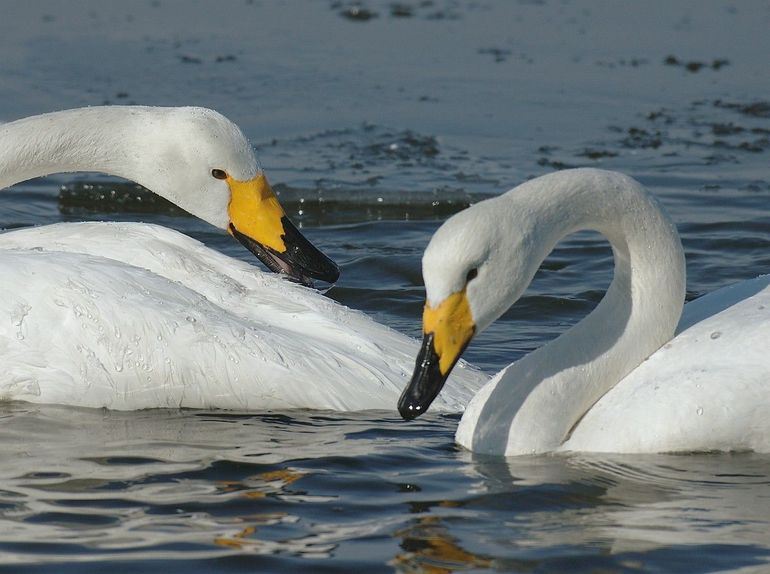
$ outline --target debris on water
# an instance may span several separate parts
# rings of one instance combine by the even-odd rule
[[[550,167],[559,170],[572,168],[577,166],[558,160],[542,157],[537,160],[537,164],[544,167]]]
[[[503,48],[492,47],[488,48],[479,49],[478,52],[480,54],[493,56],[495,62],[498,63],[503,62],[511,55],[511,51]]]
[[[733,135],[744,132],[745,128],[735,125],[731,122],[727,123],[716,123],[711,126],[712,134],[722,136],[729,135]]]
[[[633,153],[643,150],[655,150],[656,157],[680,157],[693,154],[693,150],[701,151],[700,158],[704,165],[731,164],[741,163],[743,153],[766,153],[770,148],[770,129],[763,120],[770,117],[770,102],[763,100],[748,101],[696,100],[677,109],[666,107],[657,108],[643,114],[644,124],[625,126],[611,125],[606,128],[615,135],[615,139],[608,141],[599,141],[591,146],[571,150],[549,145],[540,145],[535,151],[541,155],[537,161],[538,165],[555,169],[562,169],[587,165],[585,160],[601,161],[624,155],[621,150],[629,150]],[[726,117],[725,110],[741,115]]]
[[[378,13],[368,8],[359,2],[334,2],[332,6],[334,10],[339,10],[340,15],[351,21],[364,22],[378,17]]]
[[[390,10],[390,15],[395,18],[408,18],[412,17],[414,13],[411,5],[404,3],[398,2],[391,4]]]
[[[662,144],[662,133],[658,130],[647,130],[643,128],[633,127],[629,127],[626,131],[626,135],[619,143],[625,147],[637,149],[642,148],[647,148],[658,149]]]
[[[439,152],[438,144],[436,138],[432,136],[424,136],[416,133],[410,130],[406,130],[396,135],[397,141],[385,142],[376,142],[370,145],[367,150],[372,156],[379,156],[384,155],[405,161],[413,160],[422,157],[431,158],[437,156]]]
[[[611,68],[620,67],[631,67],[636,68],[645,65],[650,64],[648,60],[644,58],[634,58],[626,59],[622,58],[615,61],[609,61],[601,60],[596,62],[597,65],[601,67]]]
[[[751,192],[755,192],[770,191],[770,182],[759,180],[755,180],[747,183],[742,189]]]
[[[715,59],[708,63],[709,62],[694,61],[694,60],[685,62],[672,55],[668,55],[663,61],[664,65],[678,67],[682,67],[689,72],[694,73],[698,72],[704,68],[715,70],[718,70],[723,67],[729,65],[729,60],[721,58]]]
[[[713,103],[715,107],[734,110],[744,115],[760,118],[770,118],[770,101],[759,101],[747,103],[727,102],[721,100],[717,100]]]
[[[603,158],[607,158],[616,157],[619,153],[611,151],[599,149],[587,148],[577,154],[578,156],[583,157],[594,160],[598,160]]]
[[[390,17],[394,19],[402,19],[418,17],[427,20],[439,21],[444,20],[457,20],[462,17],[455,0],[425,0],[411,1],[403,0],[396,2],[372,2],[366,3],[359,0],[347,1],[335,0],[330,3],[331,9],[347,20],[358,22],[365,22],[379,17],[380,11],[387,11]],[[474,2],[470,2],[466,9],[471,10],[478,7]],[[379,8],[371,7],[372,3]]]
[[[177,56],[181,63],[188,64],[200,64],[204,61],[199,57],[185,54],[181,54]]]

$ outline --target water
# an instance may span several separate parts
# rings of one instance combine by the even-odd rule
[[[481,0],[182,3],[55,2],[44,0],[5,6],[0,21],[0,120],[53,110],[101,103],[198,104],[217,108],[243,127],[295,223],[343,267],[343,277],[327,295],[416,337],[423,300],[419,256],[440,222],[456,210],[531,177],[566,166],[591,165],[624,171],[651,187],[677,223],[688,255],[688,298],[770,270],[770,80],[770,8],[766,2],[494,2]],[[393,412],[347,413],[312,412],[248,413],[156,411],[120,413],[18,403],[0,406],[0,568],[10,572],[186,571],[427,572],[483,571],[656,572],[769,571],[770,565],[770,456],[754,454],[666,456],[553,456],[506,459],[477,457],[453,445],[457,417],[430,414],[407,425]],[[469,347],[465,358],[492,372],[562,332],[596,305],[611,277],[611,253],[600,237],[586,232],[566,240],[548,259],[522,301]],[[133,186],[96,175],[56,176],[19,185],[1,195],[0,228],[89,219],[146,220],[180,229],[237,258],[254,259],[226,235],[163,204],[137,200]]]

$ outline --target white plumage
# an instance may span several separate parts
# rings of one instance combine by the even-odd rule
[[[770,353],[766,350],[770,335],[770,278],[765,276],[717,291],[684,306],[685,271],[684,256],[676,230],[652,196],[637,182],[621,174],[590,169],[562,171],[532,180],[501,196],[477,204],[448,220],[435,234],[422,259],[428,302],[437,314],[450,297],[466,299],[477,333],[497,319],[524,291],[543,259],[561,238],[579,229],[600,231],[612,244],[615,262],[614,279],[596,309],[561,336],[500,371],[470,402],[459,424],[456,440],[470,450],[492,454],[513,455],[560,451],[665,452],[750,450],[770,452]],[[418,368],[399,405],[407,419],[426,406],[422,396],[431,368]]]
[[[122,409],[173,407],[252,409],[316,408],[341,410],[392,409],[412,366],[418,343],[309,289],[220,253],[178,232],[158,226],[135,223],[66,223],[2,233],[0,244],[0,399]],[[79,110],[29,118],[0,127],[0,185],[55,171],[106,171],[150,185],[186,209],[222,227],[227,227],[228,188],[224,182],[211,177],[211,168],[220,167],[244,180],[258,173],[256,159],[238,129],[216,113],[195,108],[176,110],[126,107]],[[459,411],[486,377],[471,368],[441,408]]]

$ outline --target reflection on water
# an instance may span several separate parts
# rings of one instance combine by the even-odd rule
[[[439,517],[433,516],[422,516],[405,529],[397,531],[393,534],[401,539],[400,546],[404,552],[396,556],[390,563],[400,572],[409,573],[424,572],[430,574],[444,574],[476,568],[488,568],[494,564],[492,560],[472,554],[461,547],[459,541],[451,536]]]
[[[767,456],[750,454],[709,456],[625,455],[598,456],[580,455],[524,457],[503,460],[468,456],[481,479],[474,493],[461,504],[465,511],[475,510],[485,518],[477,525],[462,523],[460,540],[469,540],[468,530],[474,532],[480,548],[488,547],[488,556],[497,556],[496,567],[529,570],[544,566],[573,568],[577,571],[593,571],[597,568],[689,572],[765,564],[770,556],[770,535],[765,528],[770,512],[770,460]],[[495,522],[489,515],[497,515],[504,528],[486,526]],[[584,568],[574,562],[591,555]],[[531,560],[522,561],[516,557],[532,552]],[[511,550],[501,554],[500,547]]]
[[[770,458],[761,455],[627,456],[560,455],[504,459],[474,456],[450,444],[456,417],[431,416],[407,426],[389,413],[332,414],[309,412],[254,414],[183,411],[148,411],[132,413],[9,404],[0,412],[0,533],[0,561],[7,564],[62,564],[72,561],[129,560],[139,565],[159,560],[198,561],[198,572],[250,556],[248,564],[287,570],[325,568],[340,561],[350,566],[388,564],[398,572],[454,572],[483,569],[534,570],[576,567],[574,571],[617,570],[705,571],[709,565],[748,566],[770,561]]]

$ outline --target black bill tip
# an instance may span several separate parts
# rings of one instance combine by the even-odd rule
[[[398,403],[398,410],[404,420],[412,420],[426,412],[433,401],[442,389],[448,375],[441,374],[439,363],[439,357],[435,351],[434,340],[434,333],[424,335],[422,346],[417,357],[413,376],[409,383],[400,396]]]
[[[279,252],[262,244],[237,230],[234,225],[230,224],[230,230],[233,236],[259,259],[266,266],[272,271],[284,275],[291,280],[309,287],[314,287],[313,280],[323,281],[331,285],[338,280],[340,273],[339,267],[304,237],[285,215],[281,220],[284,231],[282,238],[286,248],[284,252]]]
[[[283,240],[286,246],[286,250],[284,254],[286,260],[301,270],[303,274],[310,278],[333,284],[337,281],[340,275],[340,271],[336,263],[326,256],[304,237],[289,219],[285,215],[281,220],[284,231]]]

